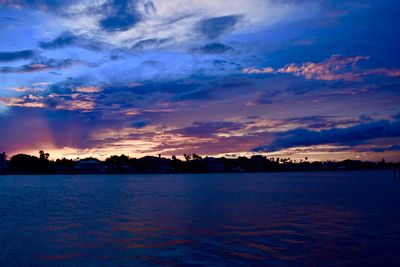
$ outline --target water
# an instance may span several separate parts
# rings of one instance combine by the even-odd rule
[[[0,266],[207,266],[234,266],[238,265],[261,266],[400,266],[400,181],[394,181],[391,171],[376,172],[263,173],[251,174],[220,174],[72,176],[0,176]]]

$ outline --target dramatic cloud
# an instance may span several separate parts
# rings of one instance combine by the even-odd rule
[[[250,3],[245,0],[240,0],[233,2],[224,2],[189,0],[171,0],[167,2],[160,0],[106,0],[102,1],[88,0],[86,1],[76,1],[51,5],[47,3],[43,4],[56,15],[60,15],[59,20],[64,30],[87,40],[91,40],[97,43],[103,43],[117,47],[127,49],[142,41],[149,40],[174,40],[170,44],[176,48],[184,44],[190,44],[194,41],[215,39],[223,37],[235,32],[252,31],[282,22],[297,20],[304,16],[303,9],[299,3],[291,2],[277,3],[273,1],[255,0]],[[306,5],[311,10],[317,10],[319,5],[311,2]],[[46,41],[42,43],[44,47],[51,47],[59,44]],[[68,39],[63,40],[54,35],[55,41],[73,41]]]
[[[221,1],[200,0],[0,0],[0,124],[8,126],[0,132],[0,146],[10,154],[51,147],[57,155],[86,155],[102,157],[112,153],[125,153],[133,156],[162,153],[166,155],[188,153],[251,155],[253,147],[278,150],[275,154],[321,155],[319,159],[337,159],[336,153],[342,153],[343,158],[360,156],[368,159],[395,158],[400,141],[396,135],[387,133],[398,120],[400,96],[400,58],[397,45],[400,19],[396,11],[400,4],[393,0],[379,1],[365,0],[363,4],[313,0],[302,1],[250,0]],[[354,21],[360,22],[364,27],[357,27]],[[353,128],[354,134],[344,134]]]

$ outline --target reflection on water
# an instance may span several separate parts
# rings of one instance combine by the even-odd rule
[[[0,266],[161,266],[203,265],[226,266],[246,264],[256,266],[344,266],[350,265],[379,266],[400,265],[400,187],[392,179],[391,172],[329,172],[323,173],[166,175],[78,176],[0,176]]]

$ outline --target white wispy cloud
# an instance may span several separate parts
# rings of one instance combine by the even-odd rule
[[[126,48],[130,48],[137,42],[145,40],[170,40],[161,44],[165,46],[178,45],[200,40],[201,36],[196,31],[196,26],[200,21],[209,19],[236,15],[242,18],[229,33],[245,33],[258,30],[279,23],[284,23],[308,16],[320,7],[314,2],[301,5],[295,2],[286,2],[258,0],[234,0],[230,1],[198,0],[175,0],[165,1],[161,0],[147,1],[136,1],[135,7],[141,18],[139,22],[125,30],[119,31],[107,31],[101,28],[100,22],[110,16],[109,10],[103,8],[107,1],[103,0],[86,0],[70,6],[63,11],[63,16],[57,18],[57,24],[76,34],[114,46]],[[128,9],[133,7],[128,5]],[[149,8],[150,3],[152,8]]]

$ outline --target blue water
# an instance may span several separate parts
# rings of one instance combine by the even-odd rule
[[[0,266],[223,266],[400,266],[400,181],[393,180],[393,173],[389,171],[368,172],[265,173],[245,174],[128,175],[48,176],[0,176]]]

